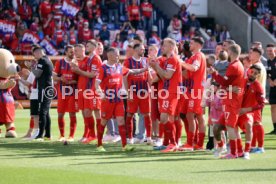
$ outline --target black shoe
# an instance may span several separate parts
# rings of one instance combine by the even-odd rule
[[[276,135],[276,131],[274,130],[272,130],[272,131],[266,134],[267,135]]]

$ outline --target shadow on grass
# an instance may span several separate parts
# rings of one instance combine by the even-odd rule
[[[0,143],[0,157],[7,157],[4,159],[14,159],[31,158],[72,157],[72,160],[87,160],[87,157],[81,157],[84,156],[94,156],[94,158],[100,159],[104,161],[103,164],[111,162],[105,162],[104,160],[114,159],[131,158],[151,158],[155,161],[155,157],[162,157],[166,158],[165,160],[161,159],[160,161],[172,161],[189,159],[190,160],[209,160],[209,157],[202,158],[201,156],[207,156],[211,154],[208,152],[183,152],[165,153],[161,153],[158,151],[153,151],[152,147],[143,145],[134,145],[136,151],[130,152],[121,152],[121,144],[108,144],[104,145],[107,152],[102,153],[96,152],[96,145],[83,145],[76,143],[70,144],[65,146],[61,143],[53,142],[45,142],[41,143],[35,142],[26,142],[18,141],[16,142]],[[143,160],[140,162],[147,162],[152,160]],[[97,164],[96,162],[91,164]],[[117,163],[116,161],[112,163]],[[132,162],[137,162],[136,160]]]

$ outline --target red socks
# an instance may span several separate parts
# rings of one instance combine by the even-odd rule
[[[89,122],[85,117],[84,119],[84,132],[83,137],[88,138],[89,130],[89,126],[88,128],[89,124]]]
[[[194,138],[194,143],[197,144],[198,142],[198,124],[197,120],[195,120],[195,124],[196,128]]]
[[[257,137],[258,147],[261,148],[264,146],[264,130],[263,125],[258,125],[260,124],[256,125],[255,124],[257,131]]]
[[[222,148],[224,146],[224,142],[221,140],[222,141],[218,142],[218,147]]]
[[[119,125],[118,127],[120,136],[121,136],[122,147],[123,147],[127,144],[126,133],[126,129],[125,125]]]
[[[146,131],[146,137],[151,137],[152,129],[152,121],[150,117],[148,116],[144,116],[144,120]]]
[[[170,142],[170,144],[176,145],[175,134],[176,130],[174,122],[168,122],[166,123],[165,123],[164,127],[166,136],[167,136]]]
[[[186,134],[188,137],[189,128],[189,124],[187,118],[184,118],[183,120]]]
[[[64,137],[64,131],[65,123],[64,118],[58,118],[58,124],[61,138],[62,137]]]
[[[95,124],[94,119],[93,117],[85,117],[84,119],[85,125],[89,126],[88,127],[88,131],[89,130],[87,134],[88,134],[88,137],[96,137],[95,132],[95,127],[94,129]]]
[[[198,136],[198,140],[197,144],[199,147],[203,147],[205,135],[205,133],[199,133]]]
[[[188,132],[187,139],[187,144],[191,146],[193,146],[195,135],[193,132]]]
[[[31,130],[32,129],[34,128],[34,118],[32,116],[30,120],[30,126],[29,124]]]
[[[251,147],[256,147],[257,137],[257,128],[254,124],[252,130],[253,128],[253,135],[251,145]]]
[[[164,124],[159,122],[159,138],[163,138],[164,134]]]
[[[76,129],[77,121],[76,116],[72,116],[74,117],[70,117],[70,133],[69,137],[74,137],[74,136]]]
[[[231,154],[235,156],[236,156],[237,150],[237,141],[235,140],[230,140],[229,143],[230,141],[230,146]]]
[[[251,147],[251,143],[250,142],[246,142],[245,146],[245,150],[244,151],[246,152],[250,152]]]
[[[105,126],[102,125],[100,121],[99,124],[97,121],[97,131],[98,145],[96,146],[100,147],[98,146],[102,146],[102,141],[104,132]]]
[[[133,138],[133,116],[127,116],[126,121],[126,126],[127,134],[129,139]]]
[[[238,139],[236,140],[237,142],[237,149],[238,153],[243,153],[242,139]]]
[[[182,132],[182,124],[180,120],[176,120],[174,123],[176,128],[176,137],[175,137],[177,144],[180,138],[181,138]]]

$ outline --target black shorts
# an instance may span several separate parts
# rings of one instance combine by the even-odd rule
[[[38,112],[39,107],[39,103],[38,100],[30,100],[30,110],[31,116],[39,115]]]
[[[269,104],[274,105],[276,104],[276,87],[272,87],[270,88],[269,99]]]

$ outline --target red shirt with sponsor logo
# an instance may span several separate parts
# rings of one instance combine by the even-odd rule
[[[147,71],[142,73],[133,75],[129,75],[127,79],[128,81],[128,86],[131,90],[131,88],[129,87],[134,86],[134,91],[137,92],[142,89],[148,91],[149,89],[148,77],[148,73]],[[140,60],[137,60],[132,57],[125,60],[124,65],[126,68],[133,69],[141,69],[146,67],[147,63],[147,59],[145,58],[140,58]]]
[[[52,10],[51,4],[48,2],[44,1],[40,4],[39,9],[40,9],[42,18],[45,19],[47,18],[48,14],[50,14]]]
[[[151,3],[147,3],[143,2],[141,5],[142,15],[148,18],[151,18],[153,10],[153,7]]]
[[[188,88],[187,89],[188,94],[191,94],[193,90],[193,94],[196,96],[199,94],[203,95],[204,85],[206,81],[206,59],[204,54],[200,52],[198,52],[190,57],[187,61],[186,63],[190,64],[195,65],[198,67],[198,70],[194,72],[188,71],[188,78],[183,81],[184,86]]]
[[[124,67],[120,64],[115,64],[111,66],[107,64],[103,64],[105,65],[102,65],[99,72],[99,76],[96,79],[101,81],[101,86],[106,96],[111,97],[110,95],[113,94],[114,96],[114,98],[108,98],[109,102],[113,103],[120,102],[121,102],[121,99],[119,95],[118,97],[118,93],[122,88],[122,86],[123,76],[127,75],[127,74],[129,71],[129,69],[125,67]]]
[[[223,104],[238,108],[240,108],[242,104],[243,96],[245,81],[244,68],[242,64],[239,60],[235,60],[229,64],[228,68],[227,68],[225,76],[221,76],[216,72],[212,74],[213,79],[215,80],[225,89],[230,87],[233,86],[237,87],[241,89],[241,92],[239,93],[238,94],[230,91],[227,92],[226,95],[225,99],[223,99]]]
[[[130,5],[129,7],[128,5],[127,11],[128,9],[129,19],[131,21],[136,20],[140,20],[140,13],[139,6],[135,5]]]
[[[182,86],[182,70],[181,65],[176,55],[173,55],[168,58],[165,58],[161,64],[162,65],[160,65],[163,70],[169,70],[174,72],[171,78],[169,79],[164,79],[163,81],[163,85],[162,89],[168,90],[170,94],[171,93],[175,93],[174,94],[178,92],[180,86]]]
[[[60,77],[61,76],[65,77],[67,81],[71,81],[73,80],[77,81],[77,76],[78,78],[77,74],[74,73],[71,69],[69,62],[68,62],[64,59],[57,61],[55,64],[54,72]],[[59,90],[61,91],[62,86],[68,86],[62,83],[63,82],[59,82]],[[76,85],[67,85],[69,86],[71,86],[75,88],[76,88]]]

